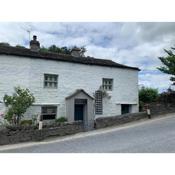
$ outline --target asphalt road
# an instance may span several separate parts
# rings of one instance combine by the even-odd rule
[[[36,143],[27,143],[15,145],[7,146],[0,146],[0,152],[17,153],[171,153],[175,153],[175,114],[172,114],[162,118],[158,118],[144,121],[140,121],[135,123],[131,123],[123,126],[109,128],[83,133],[78,134],[73,136],[69,136],[62,138],[56,138],[42,142]]]

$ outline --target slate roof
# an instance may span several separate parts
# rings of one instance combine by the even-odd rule
[[[36,59],[38,58],[39,59],[53,60],[60,61],[76,63],[90,65],[95,65],[109,67],[113,67],[127,69],[140,70],[140,69],[136,67],[132,67],[120,64],[115,62],[111,60],[103,59],[99,59],[91,57],[74,57],[70,55],[53,53],[51,52],[40,52],[42,51],[36,52],[29,50],[31,49],[24,48],[20,48],[9,46],[0,46],[0,55],[11,55],[24,57],[28,57]]]
[[[69,99],[73,97],[82,92],[83,93],[89,97],[89,98],[94,99],[94,98],[85,91],[82,89],[78,89],[70,95],[65,98],[68,99]]]

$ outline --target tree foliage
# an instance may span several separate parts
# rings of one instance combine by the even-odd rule
[[[39,50],[42,52],[52,52],[56,53],[69,54],[71,53],[71,48],[65,47],[59,47],[55,45],[51,45],[50,47],[46,48],[47,47],[43,47]]]
[[[65,47],[59,47],[55,45],[51,45],[51,46],[47,48],[47,47],[42,46],[40,50],[42,52],[51,52],[55,53],[68,54],[70,55],[71,53],[71,51],[73,47],[69,47],[63,46]],[[80,47],[80,48],[83,53],[86,52],[86,48],[84,47]],[[75,46],[74,46],[74,47],[78,48]]]
[[[26,49],[24,46],[17,44],[19,45],[14,46],[17,48]]]
[[[170,79],[173,83],[174,85],[175,83],[175,56],[174,52],[175,48],[171,48],[171,50],[168,50],[164,49],[165,53],[166,51],[167,56],[163,57],[159,57],[160,61],[162,62],[163,66],[158,67],[158,71],[159,70],[164,73],[171,75],[172,75],[170,78]]]
[[[6,42],[0,42],[0,46],[10,46],[10,44]]]
[[[150,103],[156,101],[159,95],[158,93],[158,89],[150,88],[146,87],[142,87],[139,91],[139,99],[140,103]]]
[[[29,89],[23,89],[19,87],[15,87],[15,92],[12,96],[6,95],[4,96],[3,100],[5,104],[8,109],[5,115],[5,117],[8,121],[13,122],[16,124],[19,124],[21,118],[28,108],[33,104],[35,100],[34,96],[30,93]]]

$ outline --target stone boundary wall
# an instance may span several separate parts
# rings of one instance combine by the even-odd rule
[[[110,126],[123,124],[126,123],[133,121],[139,120],[141,119],[148,118],[147,114],[145,113],[147,112],[141,112],[137,113],[132,113],[121,115],[109,117],[105,117],[97,118],[95,121],[95,127],[96,129],[103,128]]]
[[[82,122],[75,122],[73,123],[68,123],[59,125],[61,126],[50,128],[45,128],[41,130],[31,127],[15,128],[8,128],[1,130],[0,131],[0,145],[11,144],[20,143],[18,142],[36,141],[40,141],[51,136],[63,136],[77,133],[82,132],[84,131],[84,127]]]
[[[151,103],[153,104],[149,104],[150,108],[150,111],[152,116],[166,114],[171,113],[175,113],[175,104],[171,104],[157,103]]]

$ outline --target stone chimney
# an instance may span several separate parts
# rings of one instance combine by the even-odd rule
[[[37,37],[35,34],[33,37],[33,40],[30,41],[30,47],[31,51],[35,51],[36,52],[40,50],[40,44],[38,40],[37,42]]]
[[[71,54],[73,57],[86,57],[84,56],[85,50],[81,48],[74,47],[73,49],[72,47]]]

